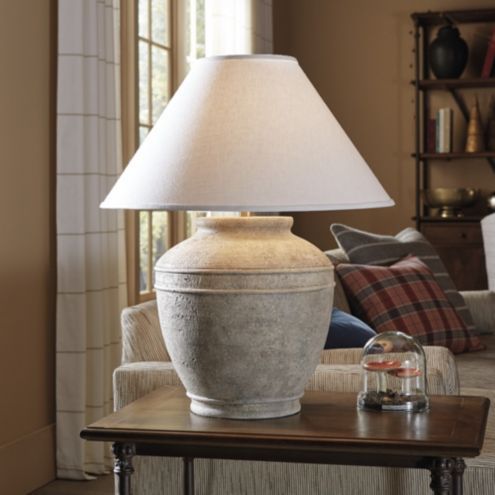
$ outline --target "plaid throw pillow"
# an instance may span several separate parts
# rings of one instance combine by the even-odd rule
[[[400,232],[394,237],[375,234],[356,229],[340,224],[333,224],[330,229],[340,247],[344,250],[352,263],[370,265],[389,265],[409,255],[415,255],[432,270],[438,283],[445,293],[448,299],[459,315],[471,333],[477,334],[470,312],[462,296],[457,290],[444,265],[434,248],[421,233],[412,228],[407,228]]]
[[[415,337],[423,344],[445,346],[455,353],[483,349],[478,337],[469,333],[464,323],[450,303],[429,268],[416,257],[410,256],[388,267],[380,266],[339,264],[336,268],[352,307],[353,313],[367,323],[378,332],[399,330]]]

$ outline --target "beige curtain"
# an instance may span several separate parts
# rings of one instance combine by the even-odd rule
[[[112,211],[100,210],[99,205],[121,170],[120,104],[119,87],[119,2],[115,0],[59,0],[58,7],[57,166],[57,267],[58,271],[56,349],[57,477],[87,480],[89,473],[96,474],[108,471],[113,461],[107,445],[85,442],[79,438],[80,429],[112,411],[112,371],[120,362],[120,311],[125,302],[124,230],[122,214]]]
[[[205,0],[205,45],[206,55],[246,54],[259,53],[272,53],[273,49],[272,26],[272,0]]]

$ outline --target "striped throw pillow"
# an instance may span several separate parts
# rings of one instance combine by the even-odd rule
[[[450,302],[462,319],[470,333],[477,335],[478,333],[469,310],[462,296],[457,290],[444,265],[434,248],[422,234],[413,228],[406,228],[395,236],[383,236],[359,230],[340,224],[332,224],[331,232],[339,245],[346,253],[351,263],[371,265],[389,265],[409,255],[415,255],[431,269],[438,283],[445,293]]]
[[[352,264],[339,264],[336,268],[350,302],[353,313],[379,333],[387,331],[401,331],[415,337],[424,345],[438,345],[448,347],[454,354],[472,350],[479,350],[483,348],[477,336],[471,334],[437,282],[431,270],[416,257],[410,256],[388,267]]]

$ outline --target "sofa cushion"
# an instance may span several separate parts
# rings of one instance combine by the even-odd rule
[[[347,313],[352,313],[339,277],[336,271],[335,273],[335,281],[334,294],[333,307],[337,308]],[[337,249],[324,252],[332,263],[334,267],[343,262],[349,262],[349,260],[345,254],[341,249]]]
[[[363,347],[369,339],[375,336],[376,332],[360,319],[337,308],[333,308],[329,330],[324,348],[325,349],[352,348]]]
[[[447,347],[455,354],[470,350],[480,350],[482,346],[477,336],[470,334],[462,320],[452,306],[429,268],[416,257],[410,256],[388,267],[353,264],[341,264],[336,267],[354,313],[378,332],[398,330],[413,336],[426,345],[441,345]]]
[[[421,233],[412,228],[407,228],[398,233],[395,237],[379,235],[359,230],[340,224],[333,224],[330,229],[340,247],[345,251],[351,263],[371,265],[389,265],[408,255],[415,255],[431,269],[438,283],[445,293],[450,302],[464,322],[469,332],[477,334],[470,312],[462,296],[457,290],[444,265],[434,248]]]

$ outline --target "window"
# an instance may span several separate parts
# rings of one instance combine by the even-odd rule
[[[138,22],[137,50],[138,58],[138,119],[139,145],[143,142],[149,131],[158,119],[169,100],[172,92],[171,62],[172,58],[171,36],[172,26],[172,13],[170,0],[138,0],[137,12]],[[153,267],[157,260],[170,244],[168,212],[158,212],[140,211],[139,216],[139,293],[152,293],[153,281]]]
[[[122,45],[123,55],[122,72],[124,139],[124,158],[128,161],[138,146],[142,143],[169,101],[173,93],[187,73],[192,62],[205,55],[204,0],[133,0],[122,4]],[[161,255],[171,246],[194,233],[196,218],[205,212],[189,212],[141,211],[136,214],[128,212],[127,225],[128,239],[129,292],[128,296],[130,304],[153,297],[153,267]]]

